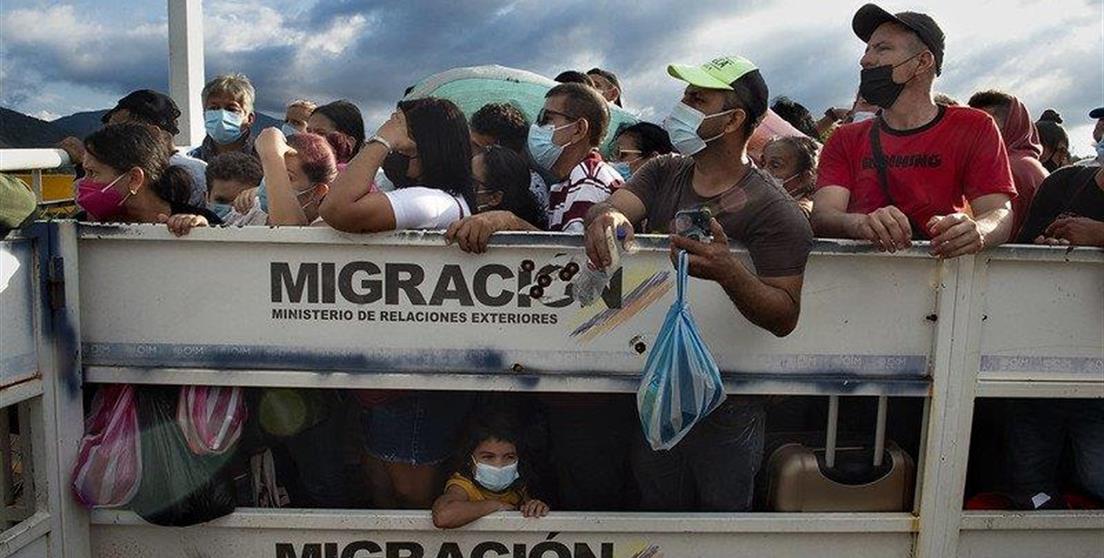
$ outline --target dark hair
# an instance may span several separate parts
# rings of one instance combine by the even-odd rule
[[[756,69],[748,72],[730,84],[732,91],[727,91],[725,109],[740,108],[747,112],[747,118],[744,124],[744,133],[746,138],[750,138],[751,134],[766,113],[768,107],[769,89],[760,71]]]
[[[349,135],[335,131],[326,134],[325,138],[332,149],[337,163],[347,163],[356,155],[356,139]]]
[[[585,73],[589,76],[597,75],[602,77],[618,88],[619,91],[623,94],[622,88],[619,80],[616,75],[609,71],[595,67]],[[613,102],[618,106],[622,106],[622,95],[619,95],[617,99]]]
[[[589,126],[589,142],[592,147],[598,146],[606,132],[610,119],[608,104],[595,88],[576,83],[562,83],[549,90],[545,97],[550,98],[558,96],[564,97],[566,101],[566,111],[573,117],[587,119]]]
[[[524,442],[520,422],[513,412],[501,410],[499,406],[490,406],[490,410],[479,411],[469,419],[462,443],[458,447],[453,459],[451,470],[474,481],[474,469],[472,456],[476,448],[486,440],[497,440],[514,444],[518,455],[518,468],[519,478],[512,486],[525,487],[534,483],[534,475],[533,465],[528,458],[530,453]]]
[[[221,154],[215,157],[207,164],[205,174],[208,190],[211,188],[214,180],[230,180],[237,181],[252,187],[258,185],[263,175],[262,167],[256,158],[248,154],[238,151]]]
[[[150,124],[174,135],[180,133],[176,122],[181,113],[175,102],[168,96],[162,93],[146,89],[131,92],[117,102],[116,106],[103,114],[100,122],[106,125],[118,110],[127,110],[130,121]]]
[[[477,133],[493,137],[496,143],[519,153],[525,149],[527,140],[529,123],[523,113],[516,107],[508,103],[491,103],[485,105],[473,114],[470,121],[471,129]]]
[[[1063,120],[1061,116],[1058,112],[1053,109],[1048,108],[1044,110],[1039,119],[1040,122],[1047,121],[1052,122],[1058,124],[1062,124]]]
[[[189,200],[193,183],[190,172],[180,166],[170,166],[169,159],[173,153],[171,144],[163,140],[164,131],[151,125],[130,122],[109,125],[90,135],[84,140],[84,147],[95,159],[119,172],[124,173],[136,167],[142,169],[152,191],[165,201],[171,203],[186,204]]]
[[[428,97],[417,99],[400,101],[397,106],[405,115],[409,132],[416,144],[422,172],[420,185],[445,191],[454,195],[463,197],[469,208],[477,208],[472,182],[471,163],[471,139],[465,116],[454,103],[446,99]]]
[[[958,100],[951,96],[945,93],[936,92],[933,97],[933,101],[938,105],[943,106],[960,106],[961,104]]]
[[[1013,97],[1007,93],[996,90],[988,90],[975,93],[970,97],[967,103],[969,107],[977,109],[991,109],[1000,115],[1001,120],[1000,124],[1006,120],[1010,109],[1014,101]]]
[[[561,72],[553,80],[560,83],[576,83],[586,85],[593,88],[596,87],[592,79],[587,75],[581,72],[573,70],[569,70]]]
[[[1046,147],[1052,150],[1057,150],[1060,144],[1065,144],[1068,149],[1069,139],[1066,130],[1059,124],[1052,121],[1041,120],[1035,124],[1038,131],[1041,143]]]
[[[509,211],[525,221],[543,229],[546,224],[545,213],[530,190],[531,174],[527,161],[518,153],[503,146],[491,145],[475,155],[481,157],[486,170],[487,179],[484,186],[488,191],[502,193],[502,201],[492,209]]]
[[[627,134],[635,138],[643,157],[672,153],[674,149],[670,141],[669,134],[661,126],[648,122],[640,122],[629,126],[621,128],[617,133],[617,137]]]
[[[303,174],[310,180],[311,184],[331,184],[337,175],[336,160],[332,149],[326,138],[316,134],[308,133],[297,133],[287,138],[288,145],[296,150],[302,166]]]
[[[777,143],[784,144],[790,147],[795,153],[797,160],[797,169],[799,173],[803,173],[811,171],[815,172],[817,168],[820,144],[808,137],[796,136],[787,136],[773,139],[763,146],[764,153],[770,145]]]
[[[808,109],[799,103],[785,96],[779,96],[772,105],[771,109],[779,116],[807,136],[815,138],[819,137],[816,127],[816,123]]]
[[[365,130],[361,112],[352,102],[345,100],[339,100],[328,104],[317,107],[312,114],[321,114],[333,122],[336,130],[353,137],[355,141],[353,153],[358,152],[365,140]]]

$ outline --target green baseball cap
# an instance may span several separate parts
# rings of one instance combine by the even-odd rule
[[[670,64],[667,69],[669,75],[675,78],[696,86],[709,89],[733,90],[731,84],[750,72],[758,69],[756,65],[747,59],[739,56],[730,56],[715,59],[701,66],[695,66],[679,64]]]

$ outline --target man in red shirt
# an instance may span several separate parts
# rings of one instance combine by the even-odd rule
[[[868,44],[862,63],[860,93],[864,99],[882,108],[879,118],[840,127],[830,138],[821,155],[812,219],[814,231],[818,236],[866,239],[887,252],[910,247],[912,238],[931,239],[931,254],[945,259],[973,253],[1009,240],[1013,222],[1010,200],[1016,196],[1006,150],[994,121],[985,113],[971,108],[938,106],[933,99],[933,81],[941,73],[945,35],[930,16],[907,11],[894,15],[870,3],[858,10],[852,22],[854,32]]]

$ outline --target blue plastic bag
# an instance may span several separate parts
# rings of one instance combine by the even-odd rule
[[[688,276],[687,252],[681,250],[678,257],[676,299],[669,310],[645,365],[641,384],[637,394],[637,405],[643,431],[653,450],[670,450],[692,429],[695,424],[719,406],[726,398],[718,367],[701,337],[686,300]]]

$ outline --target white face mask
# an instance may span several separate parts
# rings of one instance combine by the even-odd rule
[[[313,194],[315,190],[315,186],[311,186],[311,187],[305,190],[299,191],[296,194],[297,199],[301,200],[303,196],[311,195],[307,202],[301,205],[301,209],[305,210],[309,206],[316,201],[313,197]]]
[[[852,122],[855,123],[861,122],[875,118],[878,114],[874,112],[864,111],[855,111],[852,116]]]
[[[476,461],[473,457],[475,468],[475,481],[482,486],[493,492],[502,492],[511,486],[519,477],[517,461],[508,465],[501,467],[496,467]]]
[[[723,136],[724,132],[709,138],[701,138],[697,131],[705,120],[727,115],[733,113],[735,109],[726,110],[715,114],[707,115],[680,101],[672,110],[670,114],[663,122],[663,127],[668,133],[674,147],[682,154],[686,156],[691,156],[706,148],[708,143]]]

